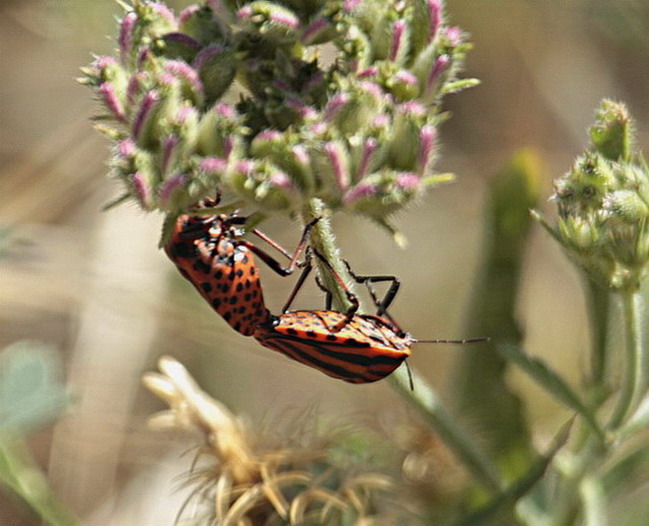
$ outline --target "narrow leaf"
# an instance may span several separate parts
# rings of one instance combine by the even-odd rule
[[[531,465],[530,469],[520,478],[514,482],[504,491],[494,498],[486,505],[475,512],[465,517],[456,523],[456,526],[478,526],[497,523],[492,521],[501,513],[515,505],[519,500],[529,493],[532,489],[544,476],[547,470],[557,453],[567,442],[572,424],[572,418],[560,429],[547,452]]]
[[[530,356],[523,352],[518,347],[511,345],[499,345],[497,350],[504,358],[516,364],[541,385],[550,394],[567,406],[579,413],[590,426],[602,442],[606,442],[605,434],[597,422],[593,414],[564,380],[541,360]]]

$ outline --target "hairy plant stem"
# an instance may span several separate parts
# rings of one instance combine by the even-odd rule
[[[52,492],[46,478],[39,469],[27,450],[21,438],[15,438],[2,434],[0,438],[0,485],[4,484],[16,495],[22,499],[44,522],[52,526],[80,526],[80,522],[56,497]]]
[[[455,454],[468,470],[485,489],[494,494],[503,488],[499,473],[489,459],[476,449],[466,432],[459,427],[457,423],[441,404],[437,395],[415,371],[410,371],[416,389],[412,389],[407,369],[402,366],[390,376],[390,383],[404,398],[409,405],[417,409],[423,416],[425,420]],[[333,268],[346,283],[350,283],[347,270],[337,247],[329,218],[330,212],[319,199],[312,199],[302,212],[302,220],[306,224],[316,217],[320,219],[311,232],[310,245],[326,258]],[[350,305],[349,299],[339,283],[331,276],[331,272],[317,260],[323,285],[332,293],[334,309],[345,311]]]
[[[610,389],[609,380],[609,362],[607,358],[607,345],[608,323],[610,311],[611,299],[611,294],[609,290],[592,280],[585,277],[587,298],[590,314],[592,332],[593,344],[591,352],[591,377],[589,378],[590,388],[598,392],[593,394],[594,398],[601,400],[602,395]]]
[[[318,217],[319,221],[314,226],[310,235],[310,245],[322,255],[329,263],[333,269],[343,280],[349,291],[353,292],[353,284],[336,244],[334,235],[331,225],[330,217],[331,213],[322,200],[313,197],[302,210],[302,219],[305,225]],[[315,261],[322,284],[332,295],[333,308],[341,312],[345,312],[350,308],[351,304],[346,293],[326,266],[316,256]]]
[[[608,427],[614,430],[619,428],[633,413],[639,405],[647,386],[647,364],[646,352],[643,347],[641,339],[643,319],[642,314],[643,309],[642,298],[639,292],[632,290],[620,292],[625,330],[625,360],[621,391],[618,401],[610,420]]]

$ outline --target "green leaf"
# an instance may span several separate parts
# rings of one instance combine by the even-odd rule
[[[489,524],[500,524],[500,522],[493,522],[500,514],[509,510],[522,498],[530,492],[533,488],[544,476],[547,470],[557,453],[567,442],[572,424],[572,419],[560,429],[547,452],[533,463],[527,472],[487,504],[459,521],[456,526],[479,526]],[[526,507],[520,507],[519,513]],[[529,520],[528,524],[533,523]]]
[[[441,90],[441,94],[452,94],[477,86],[481,84],[481,80],[474,78],[467,78],[454,81],[445,84]]]
[[[466,346],[459,350],[461,356],[455,381],[456,404],[463,417],[480,429],[482,442],[504,472],[507,480],[515,479],[522,475],[536,456],[532,445],[523,405],[519,397],[511,391],[506,380],[509,364],[494,350],[498,343],[520,344],[523,335],[515,316],[523,257],[526,249],[531,220],[529,210],[537,201],[541,174],[539,158],[532,151],[522,150],[493,178],[489,188],[488,205],[485,212],[486,238],[476,285],[465,334],[472,336],[491,336],[491,342],[477,346]]]
[[[517,347],[513,345],[500,345],[496,347],[498,352],[507,360],[514,363],[522,369],[531,377],[539,383],[546,391],[568,407],[574,410],[583,417],[604,444],[606,441],[606,437],[604,432],[596,420],[593,414],[577,395],[561,377],[547,366],[542,360],[530,356],[523,352]]]
[[[644,446],[628,452],[623,456],[615,461],[615,463],[608,468],[602,479],[606,494],[612,494],[616,493],[623,494],[627,492],[630,486],[635,486],[634,478],[638,475],[645,476],[649,469],[649,445]]]
[[[18,342],[4,349],[0,354],[0,429],[25,434],[47,424],[56,418],[66,407],[69,399],[64,385],[61,380],[61,367],[56,353],[48,347],[34,342]]]

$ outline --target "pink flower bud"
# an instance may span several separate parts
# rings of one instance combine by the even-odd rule
[[[213,111],[218,115],[225,118],[230,119],[234,119],[236,116],[236,112],[234,108],[230,105],[225,103],[217,103],[214,107]]]
[[[127,65],[130,59],[133,46],[133,37],[134,29],[138,19],[137,15],[133,12],[128,12],[123,18],[121,22],[118,42],[120,53],[120,57],[122,64]]]
[[[132,158],[135,154],[136,149],[136,145],[132,139],[125,139],[118,143],[118,155],[124,159],[128,159]]]
[[[418,84],[418,79],[414,74],[407,70],[402,69],[397,72],[394,76],[400,83],[408,85],[413,86]]]
[[[428,77],[426,84],[426,88],[428,93],[432,92],[438,80],[443,72],[447,69],[451,62],[451,58],[447,55],[442,55],[438,57]]]
[[[419,169],[423,172],[426,170],[430,163],[437,139],[437,131],[433,126],[427,125],[422,127],[420,134],[420,148],[418,160]]]
[[[135,104],[136,98],[139,93],[144,79],[145,79],[146,75],[144,72],[138,72],[130,77],[128,83],[126,93],[126,97],[128,105],[132,105]]]
[[[270,183],[274,186],[286,190],[294,190],[295,188],[292,182],[288,176],[284,172],[280,171],[275,171],[270,177]]]
[[[145,125],[159,101],[160,97],[156,90],[152,90],[145,95],[137,114],[133,126],[133,134],[136,139],[139,139]]]
[[[349,176],[340,149],[341,146],[333,142],[329,142],[325,144],[324,149],[333,170],[333,174],[337,184],[341,190],[345,190],[349,185]]]
[[[138,199],[140,203],[145,209],[149,209],[152,205],[152,200],[153,192],[151,187],[149,183],[144,176],[140,172],[136,172],[136,173],[132,175],[132,183]]]
[[[303,166],[308,166],[310,163],[310,158],[308,153],[306,149],[303,145],[300,144],[293,146],[291,150],[297,161]]]
[[[164,68],[166,72],[185,81],[191,87],[195,94],[202,95],[203,91],[203,87],[199,77],[197,71],[184,62],[175,60],[170,60],[165,63]]]
[[[398,175],[395,181],[395,185],[401,189],[408,190],[416,189],[420,187],[421,183],[420,178],[416,174],[412,173],[403,173]]]
[[[326,30],[331,27],[331,23],[326,17],[322,17],[317,19],[307,26],[304,31],[302,35],[302,42],[307,45],[311,44],[315,40]]]
[[[318,116],[318,112],[313,108],[307,105],[303,102],[299,100],[295,99],[288,99],[284,102],[286,106],[292,109],[299,115],[302,120],[307,121],[315,120]]]
[[[352,204],[360,199],[374,195],[378,193],[378,188],[375,184],[369,183],[361,183],[346,192],[343,198],[343,202],[347,205],[351,205]]]
[[[98,89],[104,103],[113,115],[115,119],[123,123],[127,122],[123,107],[115,92],[113,84],[108,82],[103,82]]]
[[[441,24],[441,5],[439,0],[428,0],[429,22],[429,28],[428,41],[429,43],[433,41],[437,35],[437,33]]]
[[[425,116],[428,112],[427,108],[422,104],[416,101],[408,101],[398,106],[397,111],[401,114],[421,117]]]
[[[186,176],[183,174],[177,174],[169,178],[164,181],[161,186],[159,196],[159,202],[163,207],[169,204],[170,201],[174,194],[179,188],[183,187],[186,181]]]
[[[365,142],[361,159],[358,169],[357,174],[357,179],[360,180],[366,176],[369,170],[371,158],[378,146],[378,141],[374,138],[370,136]]]
[[[389,115],[383,113],[375,116],[372,123],[374,127],[379,128],[385,128],[389,126],[391,122]]]
[[[266,141],[270,142],[275,141],[283,137],[282,133],[276,130],[265,130],[256,135],[255,140]]]
[[[248,19],[252,16],[253,12],[252,8],[248,5],[246,5],[238,10],[236,14],[237,18],[241,21],[247,20]]]
[[[325,120],[330,122],[340,113],[341,109],[349,103],[350,98],[349,94],[345,93],[337,93],[330,99],[326,107],[325,112]]]
[[[357,73],[357,77],[360,78],[365,78],[372,77],[376,76],[378,72],[378,68],[376,66],[372,66],[365,69]]]
[[[360,4],[362,0],[344,0],[343,5],[343,10],[347,12],[351,12],[352,11]]]
[[[292,29],[295,29],[299,27],[299,20],[295,16],[285,12],[271,10],[269,19],[274,22]]]
[[[359,88],[364,92],[375,97],[377,99],[377,102],[381,102],[385,96],[385,94],[382,89],[377,83],[369,81],[363,81],[359,83]]]
[[[459,27],[454,26],[445,28],[444,35],[448,40],[451,45],[455,47],[461,44],[463,39],[463,35],[462,31]]]
[[[165,4],[156,2],[152,2],[147,5],[152,9],[152,11],[163,18],[172,25],[175,26],[177,25],[177,21],[174,14]]]
[[[167,173],[170,163],[173,154],[175,149],[179,142],[178,136],[174,135],[170,135],[164,139],[163,143],[163,147],[161,165],[161,169],[162,173]]]
[[[395,22],[393,26],[393,31],[391,44],[389,56],[389,59],[393,61],[397,59],[401,50],[403,45],[404,35],[404,31],[406,27],[406,21],[400,19]]]
[[[200,170],[206,173],[211,174],[221,174],[225,172],[228,166],[227,160],[221,158],[215,157],[207,157],[202,160],[199,165]]]
[[[250,160],[241,160],[236,163],[235,168],[237,172],[242,174],[249,175],[253,171],[255,167],[255,163]]]
[[[201,9],[201,6],[197,4],[192,4],[181,11],[179,18],[179,24],[183,24],[189,19],[197,12]]]
[[[193,67],[197,70],[201,70],[206,63],[212,58],[217,55],[223,54],[227,49],[221,44],[214,44],[204,48],[198,53],[193,62]]]

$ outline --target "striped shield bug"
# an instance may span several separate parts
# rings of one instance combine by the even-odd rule
[[[358,282],[366,285],[377,308],[378,315],[355,314],[359,306],[358,299],[347,288],[340,277],[322,255],[315,251],[316,255],[327,267],[337,281],[346,291],[352,305],[346,313],[331,310],[329,295],[326,310],[308,310],[288,311],[290,305],[310,268],[306,267],[291,296],[284,312],[278,316],[271,316],[268,322],[257,326],[254,336],[263,346],[279,352],[292,359],[319,370],[332,377],[353,383],[368,383],[380,380],[389,375],[410,356],[412,343],[457,343],[461,344],[487,341],[486,337],[460,340],[419,340],[404,332],[386,311],[394,299],[400,284],[397,278],[390,276],[356,276],[350,271],[350,275]],[[371,284],[388,280],[391,284],[384,298],[379,300]]]

